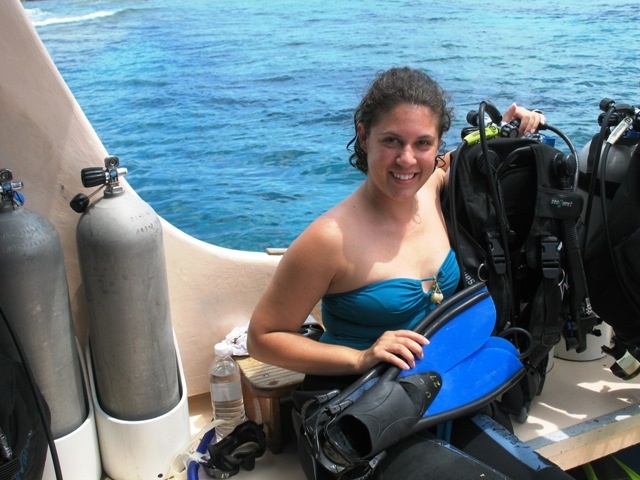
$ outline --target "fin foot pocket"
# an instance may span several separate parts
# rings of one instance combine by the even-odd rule
[[[436,372],[425,372],[403,378],[399,381],[378,382],[333,422],[326,428],[326,438],[342,457],[355,461],[383,450],[406,436],[437,396],[442,384],[440,375]]]

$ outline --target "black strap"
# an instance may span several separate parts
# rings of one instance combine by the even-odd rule
[[[237,474],[241,468],[250,471],[255,467],[255,459],[261,457],[266,449],[266,437],[261,425],[249,420],[237,426],[228,436],[217,443],[208,446],[209,459],[201,464],[208,476],[217,479],[225,479]]]
[[[560,284],[562,277],[562,273],[559,249],[560,243],[557,237],[551,236],[541,238],[540,245],[540,261],[542,273],[542,294],[544,305],[541,318],[544,318],[542,334],[540,340],[543,346],[550,349],[558,343],[562,337],[562,325],[561,314],[562,294]]]

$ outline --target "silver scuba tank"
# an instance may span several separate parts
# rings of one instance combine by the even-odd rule
[[[176,406],[180,398],[177,360],[171,322],[161,225],[160,220],[151,207],[132,192],[128,192],[119,184],[118,175],[126,174],[126,169],[120,169],[118,157],[107,157],[104,168],[87,168],[82,170],[82,182],[85,187],[106,186],[103,197],[88,205],[88,197],[83,201],[85,210],[78,223],[76,235],[82,278],[89,315],[89,338],[98,400],[104,411],[115,418],[132,421],[151,419],[166,413]]]
[[[598,117],[599,133],[585,145],[578,155],[579,192],[585,199],[586,208],[583,212],[582,218],[588,231],[586,240],[587,244],[603,223],[603,208],[606,208],[606,203],[613,198],[618,187],[626,178],[632,155],[639,141],[640,123],[640,109],[628,104],[618,103],[610,98],[603,98],[598,105],[602,112]],[[596,145],[601,145],[601,149],[598,153]]]
[[[81,367],[72,321],[63,252],[58,233],[49,221],[23,206],[23,197],[17,190],[22,189],[22,182],[14,182],[11,170],[0,170],[0,182],[2,186],[0,204],[0,305],[20,341],[36,381],[51,411],[51,432],[56,439],[71,433],[81,426],[88,414]],[[0,320],[0,350],[10,353],[11,357],[19,360],[18,352],[4,323]]]
[[[600,183],[600,173],[602,170],[602,164],[605,163],[605,188],[608,198],[612,196],[612,192],[621,184],[625,177],[633,151],[637,145],[619,144],[609,146],[607,157],[602,157],[605,152],[605,146],[603,145],[601,153],[600,165],[598,169],[596,181],[596,186],[593,198],[593,207],[590,220],[589,239],[598,229],[602,223],[602,217]],[[589,191],[589,186],[592,174],[589,162],[589,154],[592,147],[592,141],[589,141],[582,149],[579,153],[578,157],[579,179],[579,184],[578,192],[584,197],[586,205]],[[583,216],[587,213],[583,210]]]
[[[621,183],[625,176],[632,153],[636,145],[634,144],[631,145],[617,144],[611,146],[606,159],[606,171],[605,173],[606,181],[617,185]],[[591,147],[592,141],[589,141],[582,149],[579,153],[579,168],[581,174],[586,174],[587,170],[587,164],[589,151]]]

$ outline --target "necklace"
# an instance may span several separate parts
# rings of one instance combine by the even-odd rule
[[[430,298],[433,303],[437,305],[438,305],[443,301],[444,297],[443,293],[441,291],[438,283],[438,279],[437,275],[436,275],[433,280],[432,292]]]

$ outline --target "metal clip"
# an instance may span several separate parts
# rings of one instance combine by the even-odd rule
[[[633,118],[627,115],[614,129],[609,136],[605,142],[613,146],[617,142],[628,129],[632,127]]]

